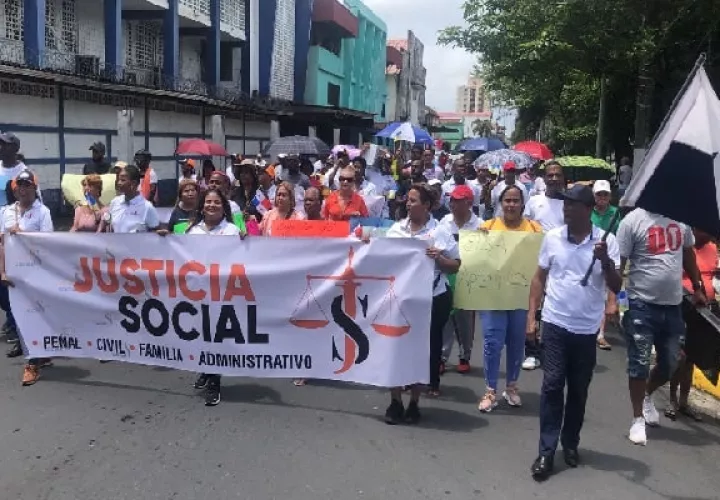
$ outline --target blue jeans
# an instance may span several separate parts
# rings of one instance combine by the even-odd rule
[[[550,323],[544,323],[542,340],[544,349],[543,379],[540,404],[540,429],[539,454],[545,456],[553,456],[561,437],[563,448],[572,450],[577,449],[580,439],[580,432],[583,424],[588,391],[596,362],[596,336],[576,334]],[[567,383],[567,400],[564,394]]]
[[[629,308],[623,318],[623,326],[627,340],[628,376],[632,379],[645,379],[649,378],[651,356],[653,344],[655,345],[657,360],[656,370],[659,380],[669,380],[676,368],[680,351],[680,342],[685,332],[685,325],[680,305],[675,306],[657,305],[634,299],[629,299]]]
[[[525,333],[527,317],[527,310],[519,310],[499,311],[479,311],[484,339],[484,368],[486,384],[489,389],[497,390],[501,356],[504,347],[507,346],[506,357],[506,381],[508,385],[517,382],[524,356],[525,342]]]

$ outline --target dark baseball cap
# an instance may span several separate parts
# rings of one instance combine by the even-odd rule
[[[37,187],[37,180],[35,176],[31,171],[27,170],[23,170],[16,176],[14,180],[16,184],[23,183],[29,183]]]
[[[560,194],[559,197],[564,200],[579,202],[589,207],[593,207],[595,204],[595,199],[591,188],[581,184],[576,184],[571,187]]]
[[[6,132],[4,133],[0,133],[0,142],[17,146],[18,150],[20,147],[20,139],[14,134],[10,132]]]
[[[106,152],[106,147],[104,143],[98,141],[98,142],[93,143],[89,149],[89,150],[97,152],[104,155]]]

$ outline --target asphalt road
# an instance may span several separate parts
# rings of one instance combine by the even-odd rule
[[[526,373],[520,378],[524,407],[516,411],[502,407],[487,416],[476,411],[477,398],[484,387],[480,368],[465,376],[449,372],[443,379],[443,397],[424,403],[424,420],[419,427],[388,427],[381,420],[388,398],[378,390],[319,381],[298,389],[288,380],[227,379],[221,406],[207,409],[191,387],[193,374],[117,363],[102,364],[92,361],[58,360],[34,387],[20,387],[22,360],[0,359],[0,500],[242,499],[341,500],[360,499],[431,500],[508,499],[676,499],[718,499],[720,488],[720,428],[713,424],[663,423],[663,427],[650,430],[648,447],[633,447],[625,437],[631,419],[624,375],[624,350],[618,347],[610,353],[599,352],[599,362],[592,388],[581,449],[582,467],[568,471],[558,455],[556,475],[543,484],[534,483],[528,471],[537,449],[540,372]]]

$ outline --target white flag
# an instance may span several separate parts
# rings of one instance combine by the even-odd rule
[[[621,206],[640,207],[701,229],[713,235],[720,235],[720,160],[716,157],[720,151],[720,102],[702,66],[685,90],[677,105],[644,158],[621,202]]]

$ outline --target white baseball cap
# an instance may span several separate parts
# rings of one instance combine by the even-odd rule
[[[593,186],[593,193],[598,194],[596,193],[605,192],[610,193],[612,192],[610,183],[606,180],[596,180]]]

